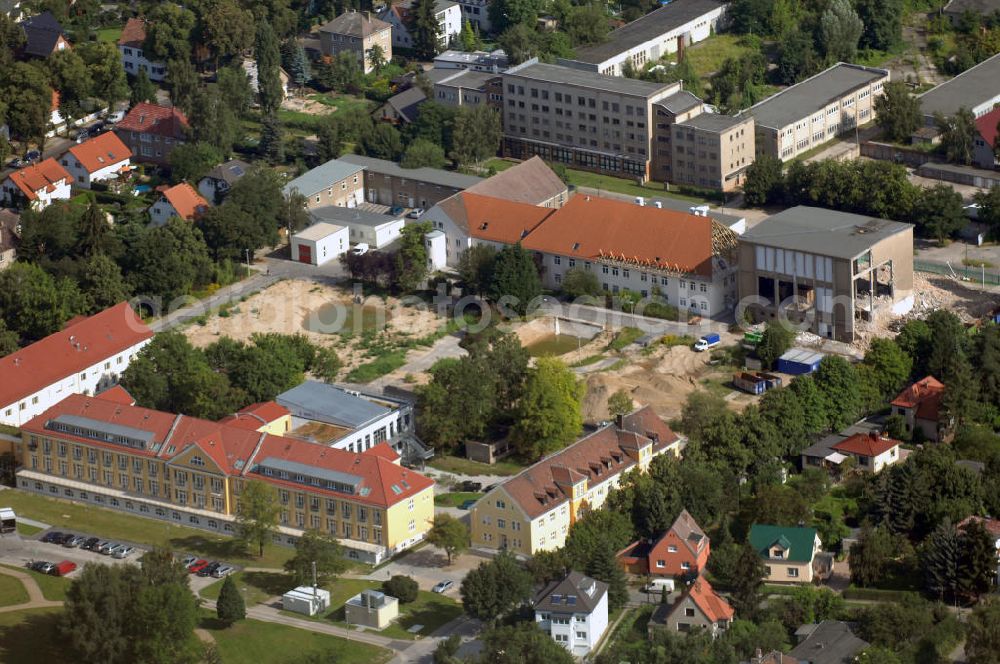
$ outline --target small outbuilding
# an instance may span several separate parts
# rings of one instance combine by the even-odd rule
[[[285,610],[300,613],[304,615],[313,616],[328,609],[330,602],[330,591],[309,586],[301,586],[285,593],[282,597],[282,608]]]
[[[315,224],[292,236],[291,247],[291,257],[293,261],[315,265],[322,265],[346,252],[349,248],[349,231],[348,227],[321,222]]]
[[[800,348],[792,348],[780,357],[777,362],[776,367],[777,371],[783,373],[791,375],[802,375],[811,373],[817,370],[824,354],[806,349]]]
[[[0,533],[10,533],[16,531],[16,515],[12,508],[0,508]]]
[[[360,625],[378,630],[382,630],[398,617],[398,599],[376,590],[368,589],[349,599],[344,605],[345,619],[349,625]]]

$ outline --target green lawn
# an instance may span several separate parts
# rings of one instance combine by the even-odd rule
[[[704,81],[712,74],[718,71],[727,58],[738,58],[749,52],[753,52],[757,50],[747,44],[746,39],[742,36],[730,34],[715,34],[707,39],[685,48],[685,55],[700,79]],[[672,61],[676,61],[676,53],[664,57]]]
[[[641,329],[632,327],[626,327],[619,331],[608,345],[608,350],[621,350],[638,340],[644,334]]]
[[[295,586],[287,574],[276,572],[243,572],[233,574],[234,580],[244,599],[247,606],[255,605],[263,602],[270,597],[281,595]],[[206,599],[217,600],[224,580],[223,579],[202,589],[199,594]]]
[[[223,560],[261,567],[278,567],[293,555],[293,549],[274,545],[266,547],[263,558],[250,557],[243,550],[240,544],[234,539],[158,520],[148,519],[87,504],[18,491],[11,490],[4,493],[5,504],[24,516],[48,523],[57,528],[70,529],[112,539],[122,539]]]
[[[436,506],[457,507],[468,500],[477,500],[485,494],[473,492],[454,492],[435,495],[434,502]]]
[[[108,42],[117,43],[121,35],[122,31],[122,27],[112,27],[108,28],[103,28],[96,31],[97,40],[101,42]]]
[[[250,620],[245,620],[225,629],[212,615],[207,612],[199,625],[211,634],[216,643],[222,662],[252,662],[256,664],[287,664],[294,661],[299,661],[306,655],[323,654],[324,660],[341,664],[382,664],[392,658],[392,652],[382,648],[333,636],[273,623]]]
[[[329,93],[311,95],[310,99],[326,106],[336,108],[338,113],[368,112],[373,103],[368,100],[360,97],[349,95],[341,95]]]
[[[18,521],[16,525],[17,532],[22,535],[30,537],[40,532],[45,529],[32,525],[28,524]]]
[[[52,601],[63,601],[66,595],[66,591],[71,584],[71,580],[64,577],[58,577],[41,573],[31,570],[8,565],[1,565],[11,569],[15,569],[31,576],[37,583],[45,599]]]
[[[428,462],[429,467],[442,471],[467,475],[485,475],[508,476],[514,475],[521,471],[524,467],[510,461],[498,461],[492,465],[485,464],[458,457],[445,455],[437,455]]]
[[[28,602],[30,598],[22,583],[19,579],[5,575],[0,575],[0,606],[11,606]]]
[[[0,660],[6,664],[36,664],[40,662],[67,662],[66,654],[60,645],[63,641],[57,631],[57,622],[62,613],[62,609],[37,609],[5,613],[0,613]]]

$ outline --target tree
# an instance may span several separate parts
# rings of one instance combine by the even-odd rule
[[[473,165],[478,166],[484,161],[496,155],[499,148],[502,131],[499,113],[490,106],[461,107],[455,116],[453,138],[453,158],[461,165]]]
[[[893,340],[879,338],[872,341],[862,363],[873,369],[877,387],[882,398],[893,398],[905,384],[909,378],[912,370],[913,361]]]
[[[86,308],[89,313],[96,313],[126,300],[130,297],[131,292],[117,264],[103,253],[96,253],[87,260],[83,267],[83,271],[79,278],[79,285],[86,302]]]
[[[5,119],[12,137],[18,137],[24,140],[42,142],[50,122],[51,114],[52,88],[47,78],[41,69],[24,62],[16,62],[5,70],[4,74],[0,79],[0,99],[6,100],[6,110]]]
[[[905,13],[903,0],[860,0],[856,5],[859,16],[865,26],[861,38],[861,47],[886,51],[893,51],[902,41],[902,20]]]
[[[400,163],[401,167],[410,169],[424,167],[443,168],[447,162],[444,149],[441,145],[422,138],[418,138],[407,146]]]
[[[340,156],[343,150],[344,139],[342,133],[340,123],[335,116],[327,116],[318,123],[317,136],[315,147],[316,153],[316,157],[319,163],[324,163]]]
[[[261,110],[266,115],[275,113],[282,102],[282,90],[279,71],[280,67],[280,56],[278,43],[271,25],[265,22],[258,22],[254,50],[257,67],[258,94]]]
[[[923,544],[920,557],[925,577],[925,587],[929,594],[941,601],[955,597],[959,588],[960,546],[960,539],[950,519],[945,518]]]
[[[857,376],[852,367],[844,358],[837,356],[826,356],[821,361],[815,376],[816,383],[820,390],[826,397],[828,420],[827,426],[831,430],[837,431],[855,422],[860,414],[861,404]]]
[[[994,240],[1000,237],[1000,186],[994,185],[989,190],[977,192],[974,196],[974,201],[979,207],[977,211],[977,221],[986,225],[990,236]]]
[[[231,101],[222,95],[225,90],[216,85],[197,90],[193,97],[189,118],[192,129],[192,139],[213,145],[226,159],[232,152],[233,146],[242,132],[237,115],[238,108],[230,107]]]
[[[550,636],[531,623],[521,623],[513,625],[497,627],[489,630],[483,635],[482,664],[572,664],[575,660],[566,648],[552,640]]]
[[[171,179],[175,182],[197,182],[210,170],[223,161],[223,157],[215,147],[204,142],[189,142],[176,145],[168,155],[168,163],[171,169]]]
[[[294,39],[289,39],[284,42],[282,50],[282,59],[285,69],[289,76],[291,82],[299,88],[303,87],[311,79],[311,71],[309,61],[302,46]]]
[[[892,561],[896,548],[894,538],[891,532],[881,526],[873,527],[867,522],[863,527],[858,541],[851,545],[849,555],[849,565],[851,577],[851,582],[861,587],[867,587],[871,586],[884,577]]]
[[[463,284],[471,292],[478,295],[485,294],[491,283],[496,257],[496,252],[491,246],[484,244],[474,244],[459,255],[458,273]]]
[[[975,115],[966,107],[960,107],[954,115],[946,116],[940,113],[935,113],[935,123],[941,135],[941,146],[945,153],[948,160],[965,165],[971,165],[975,148],[974,145],[978,132]]]
[[[542,357],[537,360],[535,368],[530,372],[516,412],[514,427],[511,434],[520,453],[527,459],[535,460],[561,448],[576,438],[582,429],[581,403],[585,389],[573,373],[556,357]]]
[[[436,14],[435,0],[415,0],[411,8],[411,22],[409,28],[412,40],[413,49],[419,59],[427,61],[432,60],[438,51],[442,36],[439,23]]]
[[[411,603],[417,599],[419,592],[419,587],[417,582],[411,577],[402,575],[394,575],[383,584],[383,591],[388,595],[397,598],[401,604]]]
[[[115,44],[108,42],[96,41],[77,44],[74,48],[84,61],[93,85],[90,93],[99,97],[112,106],[118,102],[129,98],[130,91],[120,56]]]
[[[497,620],[530,599],[532,588],[532,578],[511,553],[505,550],[489,561],[482,562],[476,569],[470,571],[463,580],[460,590],[464,610],[469,616],[490,624],[495,624]]]
[[[220,68],[217,72],[217,83],[216,88],[219,97],[224,105],[233,112],[236,117],[243,118],[247,115],[254,100],[254,92],[249,77],[244,69],[235,62],[228,66]]]
[[[178,57],[167,62],[167,75],[165,81],[170,90],[170,96],[173,104],[188,114],[192,113],[194,99],[199,90],[199,75],[187,57]],[[192,119],[192,126],[199,127],[196,119]]]
[[[436,514],[434,520],[434,524],[426,537],[428,543],[444,550],[447,556],[448,564],[452,563],[453,557],[465,551],[469,545],[469,529],[463,522],[446,514]]]
[[[243,483],[242,493],[239,497],[238,509],[236,517],[237,537],[246,545],[255,544],[258,549],[258,556],[263,556],[265,544],[269,542],[278,525],[278,520],[281,509],[277,501],[276,492],[272,486],[260,480],[250,480]],[[303,535],[300,542],[307,536]]]
[[[906,84],[901,81],[891,81],[884,86],[884,94],[875,100],[876,122],[883,132],[886,138],[892,141],[902,143],[908,141],[910,137],[921,125],[920,103],[916,97],[910,95]]]
[[[594,297],[599,297],[602,293],[601,285],[597,276],[594,272],[580,268],[576,267],[568,269],[562,279],[561,286],[563,293],[572,298],[577,298],[585,296]]]
[[[398,160],[403,148],[400,132],[393,125],[386,123],[378,123],[362,134],[357,145],[357,152],[372,157],[394,161]]]
[[[403,291],[413,291],[422,286],[427,276],[428,255],[425,237],[432,229],[430,222],[425,221],[407,225],[403,228],[399,242],[399,248],[395,254],[394,260],[395,270],[394,281],[396,286]]]
[[[166,304],[179,297],[188,294],[192,288],[208,283],[211,277],[211,263],[202,233],[188,222],[174,216],[165,225],[143,229],[130,249],[126,260],[128,271],[134,284],[136,293],[149,297],[160,297]]]
[[[585,572],[588,576],[608,584],[609,588],[609,609],[615,609],[622,607],[627,603],[629,598],[627,581],[624,571],[616,558],[616,549],[608,542],[604,542],[593,553],[585,568]]]
[[[156,86],[151,82],[145,69],[140,69],[139,73],[134,79],[131,86],[131,93],[130,98],[133,105],[143,102],[155,103],[156,99]]]
[[[744,199],[748,206],[762,206],[774,202],[780,197],[783,174],[783,161],[773,156],[765,153],[758,156],[746,170],[746,178],[743,185]]]
[[[937,185],[923,189],[914,207],[913,216],[918,225],[918,229],[924,234],[935,239],[940,243],[963,227],[967,221],[963,213],[961,195],[948,185],[942,184]]]
[[[254,38],[254,16],[249,10],[242,7],[234,0],[214,0],[201,16],[201,39],[214,55],[217,65],[220,60],[226,60],[241,53]]]
[[[587,4],[570,9],[565,22],[565,30],[573,47],[599,44],[606,40],[609,29],[609,23],[606,13],[600,5],[594,4]]]
[[[983,602],[976,606],[968,620],[967,635],[965,649],[967,660],[970,664],[998,664],[1000,660],[1000,600],[992,599]]]
[[[295,542],[295,555],[284,564],[284,569],[291,575],[295,585],[311,585],[313,581],[313,565],[315,565],[316,582],[320,585],[327,585],[339,574],[347,569],[347,561],[344,555],[344,548],[335,537],[314,529],[307,529]],[[260,514],[265,521],[269,520],[272,512],[275,516],[273,523],[277,523],[276,517],[280,508],[277,504],[268,502],[273,500],[273,491],[270,497],[264,496],[254,499],[260,501]],[[259,535],[255,534],[252,541],[260,542]],[[244,504],[247,500],[245,488],[243,499]],[[263,556],[263,545],[261,544],[260,555]],[[260,524],[254,528],[262,528]]]
[[[0,358],[16,351],[19,349],[19,338],[18,334],[8,329],[4,320],[0,317]]]
[[[472,52],[480,49],[481,45],[481,41],[478,33],[473,27],[469,19],[465,18],[463,22],[459,40],[463,51],[468,52]]]
[[[609,416],[613,418],[626,415],[632,412],[633,408],[633,401],[631,396],[625,389],[620,389],[610,396],[608,400],[608,404]]]
[[[506,246],[497,254],[493,271],[493,281],[490,287],[490,297],[503,308],[523,315],[541,294],[541,282],[532,255],[518,243]]]
[[[794,330],[783,321],[768,322],[756,348],[756,353],[765,368],[772,368],[777,359],[791,348],[794,341]]]
[[[269,163],[274,165],[281,164],[285,158],[283,132],[281,123],[276,113],[269,113],[263,118],[259,149],[261,156],[265,158]]]
[[[245,619],[246,615],[245,601],[237,588],[236,584],[232,575],[228,575],[224,581],[217,600],[216,605],[217,617],[227,627],[241,620]]]
[[[34,342],[62,328],[63,324],[73,316],[84,312],[85,303],[76,285],[67,278],[55,279],[39,267],[28,263],[18,262],[0,273],[0,315],[9,331],[14,332],[25,342]]]
[[[961,571],[959,581],[959,587],[965,596],[977,599],[991,590],[997,575],[997,558],[995,540],[979,520],[972,520],[964,529],[960,536],[961,562]]]
[[[501,33],[513,26],[522,25],[531,26],[535,24],[540,8],[540,2],[536,0],[499,0],[488,7],[490,23],[494,32]]]
[[[60,92],[59,106],[60,112],[68,119],[78,118],[84,115],[83,103],[90,97],[94,84],[87,65],[75,49],[63,49],[56,52],[47,58],[47,65],[54,87]]]
[[[853,8],[848,0],[832,0],[828,8],[823,13],[820,19],[820,42],[828,59],[832,61],[849,62],[855,58],[859,41],[865,26]]]
[[[745,617],[753,616],[756,612],[760,599],[760,591],[763,585],[764,565],[759,555],[750,544],[746,543],[740,548],[738,556],[735,561],[734,572],[732,582],[733,587],[732,598],[732,604],[737,613]]]
[[[541,47],[538,33],[528,24],[519,23],[503,31],[497,40],[498,43],[508,56],[509,60],[512,65],[520,64],[532,57],[540,56]],[[490,8],[495,7],[497,3],[490,3]]]
[[[791,85],[816,73],[821,65],[821,60],[815,52],[814,41],[812,35],[797,26],[784,35],[779,45],[777,67],[777,75],[780,81],[787,85]]]
[[[175,59],[189,59],[192,50],[191,33],[195,27],[197,20],[193,12],[171,2],[155,3],[147,13],[146,32],[146,39],[143,45],[144,54],[151,61],[168,62]]]

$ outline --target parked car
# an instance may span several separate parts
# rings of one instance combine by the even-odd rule
[[[407,214],[407,218],[414,219],[418,219],[424,214],[425,210],[422,208],[415,208]]]
[[[208,560],[203,559],[199,559],[188,567],[189,573],[196,574],[210,564]]]
[[[78,536],[72,533],[65,533],[61,539],[53,543],[56,543],[65,546],[72,540]]]
[[[70,561],[64,560],[53,565],[51,570],[47,573],[57,576],[66,576],[77,569],[77,563]]]
[[[88,540],[83,536],[75,535],[63,541],[63,546],[70,548],[76,548],[81,546]]]
[[[212,572],[212,576],[216,578],[223,578],[227,576],[233,572],[235,568],[229,565],[223,564],[216,569]]]
[[[49,531],[43,535],[40,541],[47,543],[53,543],[57,541],[57,540],[61,541],[65,534],[59,531]]]
[[[78,145],[88,140],[90,136],[88,130],[80,130],[77,134],[75,140]]]
[[[90,550],[94,550],[101,540],[96,537],[89,537],[80,547],[81,549]]]
[[[675,584],[673,579],[662,578],[658,578],[650,581],[643,589],[644,592],[651,593],[669,593],[673,592],[675,588]]]
[[[104,555],[111,555],[112,550],[120,546],[118,543],[111,541],[106,541],[101,544],[97,547],[97,552]]]
[[[10,161],[8,165],[12,168],[21,168],[26,165],[22,159],[18,157],[16,157]]]
[[[390,214],[396,216],[394,215],[399,215],[403,214],[405,208],[397,205],[398,206],[393,206],[390,211]]]
[[[31,150],[26,153],[24,160],[27,164],[31,164],[35,163],[41,159],[41,152],[37,150]]]
[[[212,576],[217,569],[222,566],[222,563],[213,560],[210,564],[204,567],[197,572],[198,576],[204,576],[202,577]]]
[[[459,509],[466,510],[470,510],[472,506],[476,505],[477,499],[470,499],[465,501],[459,505]]]
[[[40,573],[46,574],[50,574],[55,567],[53,563],[45,561],[34,561],[28,564],[28,568]]]
[[[111,555],[115,558],[122,559],[126,558],[131,555],[135,551],[135,547],[127,545],[120,545],[117,549],[113,550]]]
[[[366,254],[369,250],[369,245],[366,243],[358,243],[352,250],[352,254],[358,256]]]
[[[187,555],[182,558],[180,562],[185,568],[189,568],[192,564],[198,561],[198,557],[193,555]]]
[[[480,492],[482,488],[482,484],[474,481],[467,480],[462,483],[460,489],[464,492]]]
[[[432,588],[432,592],[441,594],[445,592],[454,585],[453,581],[449,580],[445,580],[438,583]]]
[[[108,114],[106,117],[107,122],[114,124],[119,122],[125,118],[126,112],[125,110],[119,110]]]

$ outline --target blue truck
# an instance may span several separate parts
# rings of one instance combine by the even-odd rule
[[[721,342],[721,338],[719,334],[715,333],[710,333],[701,337],[693,346],[694,350],[700,352],[708,350],[720,344]]]

